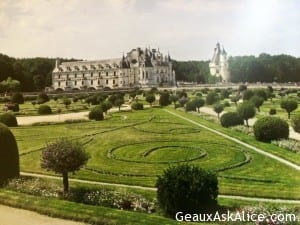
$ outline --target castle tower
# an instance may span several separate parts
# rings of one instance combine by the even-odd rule
[[[216,76],[222,82],[229,82],[230,78],[230,74],[228,68],[228,62],[227,53],[224,48],[223,46],[222,49],[219,43],[217,43],[215,48],[214,49],[214,53],[212,59],[209,64],[210,72],[212,76]]]

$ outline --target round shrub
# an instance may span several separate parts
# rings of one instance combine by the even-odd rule
[[[292,126],[295,132],[296,132],[300,133],[300,115],[295,115],[294,117],[293,115],[291,122],[292,120]]]
[[[207,105],[211,105],[215,103],[219,100],[218,94],[217,93],[212,91],[213,92],[209,92],[206,97],[206,103]]]
[[[269,110],[269,115],[275,115],[277,113],[276,109],[272,108]]]
[[[14,136],[7,126],[1,123],[0,124],[0,147],[1,145],[0,152],[0,184],[6,183],[5,182],[9,179],[11,179],[19,176],[20,169],[19,168],[19,156],[17,144]]]
[[[163,174],[159,176],[156,183],[157,191],[157,197],[158,203],[160,207],[166,215],[173,217],[176,213],[180,211],[184,213],[199,213],[211,211],[213,209],[217,206],[218,182],[216,174],[197,167],[192,166],[188,165],[178,165],[180,166],[171,167],[165,170]]]
[[[15,115],[11,113],[5,113],[1,115],[0,116],[0,123],[2,123],[9,127],[14,127],[18,126],[17,120]]]
[[[13,103],[22,104],[24,103],[24,98],[22,94],[18,92],[16,94],[15,92],[12,96],[12,99],[11,100]]]
[[[52,110],[50,106],[46,105],[43,105],[39,106],[38,110],[38,114],[43,115],[51,114],[52,112]]]
[[[102,107],[101,109],[101,106],[95,106],[97,107],[92,108],[90,112],[89,113],[89,118],[90,120],[94,120],[99,121],[104,119]]]
[[[196,106],[195,101],[190,101],[186,103],[186,105],[185,110],[188,111],[196,111]]]
[[[238,113],[234,112],[227,112],[229,113],[225,113],[221,116],[220,121],[222,126],[224,127],[228,127],[240,125],[243,125],[243,120],[239,115]]]
[[[286,139],[289,137],[289,128],[288,123],[280,118],[276,117],[272,117],[268,116],[270,117],[265,117],[260,119],[256,121],[253,127],[255,138],[260,141],[266,142],[270,142],[271,140]]]
[[[139,102],[134,102],[131,106],[132,109],[135,110],[143,110],[143,104]]]

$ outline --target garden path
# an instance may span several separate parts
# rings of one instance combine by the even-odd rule
[[[54,225],[52,224],[59,225],[86,225],[83,223],[81,223],[62,219],[54,218],[39,214],[38,213],[22,209],[13,208],[8,206],[0,205],[0,212],[1,224],[10,225],[21,225],[19,224],[26,225]]]
[[[300,200],[279,199],[269,198],[250,197],[246,196],[223,195],[222,195],[218,195],[219,198],[234,199],[239,200],[243,200],[261,202],[281,203],[290,204],[300,204]],[[143,190],[156,191],[157,189],[153,187],[147,187],[134,185],[130,185],[114,183],[110,183],[95,181],[86,180],[73,178],[69,178],[69,181],[72,182],[83,183],[87,184],[100,185],[113,186],[118,187],[133,188]],[[62,180],[62,178],[58,176],[39,174],[35,173],[21,172],[21,176],[26,176],[42,178],[58,180]]]

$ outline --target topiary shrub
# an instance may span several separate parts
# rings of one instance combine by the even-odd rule
[[[15,115],[11,113],[3,113],[5,114],[1,114],[0,117],[0,123],[2,123],[9,127],[14,127],[18,126],[17,120]]]
[[[22,94],[18,92],[16,94],[15,92],[12,96],[11,102],[12,101],[14,103],[20,104],[24,104],[24,98]]]
[[[190,101],[186,103],[185,110],[188,111],[196,111],[196,106],[195,101]]]
[[[276,109],[272,108],[269,110],[269,115],[275,115],[277,113]]]
[[[253,127],[254,133],[255,138],[260,141],[267,142],[269,142],[273,140],[286,139],[289,137],[289,128],[288,123],[280,118],[276,117],[265,117],[256,121]]]
[[[209,92],[206,97],[206,103],[207,105],[211,105],[215,103],[219,100],[218,94],[217,93],[212,91],[213,92]]]
[[[97,107],[92,108],[90,112],[89,113],[89,119],[92,120],[100,121],[104,119],[102,107],[101,109],[101,106],[95,106]]]
[[[293,115],[291,122],[292,122],[292,126],[295,132],[296,132],[300,133],[300,116],[299,114],[294,116]]]
[[[134,102],[131,106],[132,109],[135,110],[143,110],[144,108],[142,103],[138,102]]]
[[[43,105],[39,106],[38,110],[38,114],[43,115],[51,114],[52,112],[52,110],[50,106],[46,105]]]
[[[0,124],[0,176],[0,184],[2,184],[11,179],[19,176],[20,169],[19,168],[19,156],[17,144],[14,136],[7,126],[1,123]]]
[[[225,113],[221,116],[220,121],[222,126],[225,127],[230,127],[239,125],[243,125],[244,121],[243,120],[239,115],[238,113],[234,112],[227,112],[229,113]]]
[[[160,207],[166,215],[173,217],[176,213],[180,211],[184,213],[199,213],[211,211],[213,209],[217,206],[218,182],[216,174],[197,167],[192,166],[188,165],[181,165],[169,168],[164,171],[163,175],[159,176],[156,183],[157,191],[157,197],[158,203]]]

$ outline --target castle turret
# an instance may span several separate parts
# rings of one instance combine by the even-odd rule
[[[219,43],[217,43],[215,48],[214,49],[214,53],[212,59],[209,64],[210,72],[212,76],[215,76],[219,78],[221,82],[229,82],[230,78],[230,75],[228,69],[228,64],[227,53],[224,48],[223,46],[221,50],[221,47]]]

